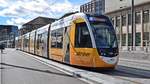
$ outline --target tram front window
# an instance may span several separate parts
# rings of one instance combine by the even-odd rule
[[[117,46],[117,41],[114,30],[113,31],[113,27],[111,27],[111,26],[104,23],[96,22],[95,22],[91,23],[91,24],[93,28],[93,31],[96,43],[97,48],[116,48]]]

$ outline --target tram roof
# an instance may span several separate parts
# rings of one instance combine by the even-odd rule
[[[70,26],[72,21],[74,21],[72,20],[78,17],[81,17],[86,18],[86,14],[84,13],[76,13],[74,14],[73,14],[69,16],[62,18],[61,19],[56,21],[51,24],[51,26],[52,30],[65,27]]]

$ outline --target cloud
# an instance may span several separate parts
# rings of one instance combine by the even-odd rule
[[[8,5],[7,0],[0,0],[0,7],[7,7]]]
[[[54,12],[63,12],[61,11],[66,12],[71,11],[69,12],[77,10],[77,8],[79,7],[75,6],[67,0],[64,1],[66,2],[62,3],[57,3],[51,6],[50,7],[51,11]]]
[[[70,0],[0,0],[0,16],[6,17],[10,17],[11,19],[6,21],[7,24],[19,25],[23,25],[22,24],[27,22],[39,16],[49,17],[53,18],[57,18],[61,17],[64,13],[66,13],[79,10],[79,5],[76,4],[76,5],[70,2],[68,1]]]
[[[20,29],[22,27],[20,26],[27,22],[31,20],[31,19],[18,18],[12,18],[8,20],[7,19],[6,24],[12,25],[16,24]]]

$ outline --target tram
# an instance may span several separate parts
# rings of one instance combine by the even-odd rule
[[[21,45],[19,49],[39,56],[65,63],[72,65],[84,67],[93,68],[107,68],[114,69],[118,61],[118,53],[119,55],[118,49],[118,45],[115,31],[113,26],[111,22],[107,16],[101,15],[96,15],[81,13],[76,13],[62,18],[54,22],[43,27],[28,33],[19,37],[20,38],[18,42],[22,42],[17,44]]]

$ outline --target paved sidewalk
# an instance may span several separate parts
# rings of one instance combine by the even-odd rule
[[[150,53],[147,53],[143,51],[144,52],[138,51],[120,51],[119,54],[120,58],[128,59],[135,60],[149,61],[150,61]]]
[[[120,52],[119,56],[120,56],[118,65],[128,66],[129,67],[141,69],[148,70],[150,70],[150,53],[143,52],[133,51],[135,52],[130,52],[124,51],[126,52]]]
[[[150,62],[141,60],[137,60],[125,59],[120,58],[119,61],[118,65],[129,67],[137,69],[149,70],[150,72]]]

